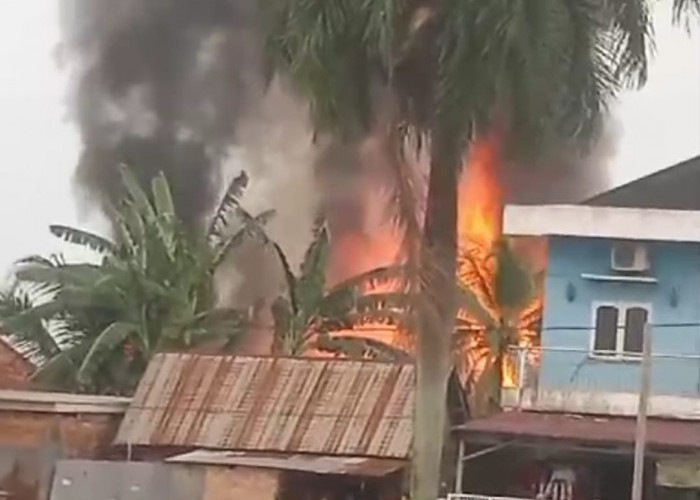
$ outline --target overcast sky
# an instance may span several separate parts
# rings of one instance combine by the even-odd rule
[[[94,219],[82,211],[72,187],[72,174],[79,149],[79,138],[67,115],[66,98],[67,76],[57,68],[55,53],[59,37],[57,18],[57,0],[0,0],[0,137],[0,150],[3,156],[0,183],[0,227],[3,233],[0,248],[0,277],[16,259],[34,253],[45,254],[65,249],[48,233],[47,226],[52,223],[86,226],[94,225]],[[681,30],[671,28],[668,1],[660,3],[656,18],[658,51],[647,88],[639,92],[625,94],[616,108],[616,116],[621,125],[621,135],[611,167],[613,181],[617,185],[700,153],[700,45],[697,34],[692,40]]]

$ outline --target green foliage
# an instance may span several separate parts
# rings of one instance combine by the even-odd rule
[[[240,205],[246,178],[244,173],[231,183],[205,232],[186,231],[175,211],[168,183],[162,173],[154,178],[149,192],[144,191],[128,169],[122,167],[122,179],[127,195],[111,210],[115,237],[112,241],[90,233],[64,226],[51,226],[52,233],[65,240],[98,251],[102,256],[100,264],[68,263],[59,258],[30,257],[19,262],[16,274],[18,285],[0,297],[0,320],[15,346],[39,364],[34,380],[43,388],[116,394],[128,394],[133,390],[151,356],[158,351],[191,348],[204,345],[225,349],[232,347],[245,326],[247,317],[239,311],[217,306],[213,280],[217,267],[231,250],[247,238],[263,234],[262,225],[273,215],[269,212],[253,216]]]
[[[407,307],[407,296],[400,292],[365,294],[366,286],[383,281],[397,279],[402,271],[401,267],[381,268],[353,277],[330,288],[326,286],[325,276],[329,247],[329,235],[323,219],[318,217],[314,226],[313,235],[297,274],[291,267],[287,257],[280,245],[268,240],[275,252],[284,273],[286,286],[285,294],[275,300],[271,307],[274,324],[274,350],[277,354],[299,356],[314,350],[332,352],[342,356],[394,358],[398,350],[390,346],[384,346],[381,342],[338,334],[364,321],[381,322],[397,325],[405,319]]]
[[[430,135],[450,135],[449,143],[461,147],[475,135],[490,129],[495,120],[508,129],[508,137],[521,153],[545,153],[549,148],[571,140],[585,143],[595,137],[612,97],[625,85],[640,86],[647,80],[649,55],[653,45],[650,3],[646,0],[551,0],[535,2],[527,0],[444,0],[437,2],[409,2],[405,0],[266,0],[269,26],[268,50],[273,63],[290,77],[311,104],[311,114],[318,129],[350,136],[366,129],[378,112],[373,90],[388,87],[398,102],[398,115],[393,119]],[[700,14],[699,0],[674,0],[672,7],[675,21],[688,23]]]

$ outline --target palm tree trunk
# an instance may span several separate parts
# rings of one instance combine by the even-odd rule
[[[412,500],[434,500],[438,497],[444,432],[446,423],[446,406],[447,384],[451,366],[450,348],[456,309],[456,291],[455,286],[457,239],[457,185],[461,154],[452,142],[446,141],[439,136],[433,138],[431,148],[431,163],[424,231],[421,271],[424,284],[416,355],[417,371],[412,473]]]

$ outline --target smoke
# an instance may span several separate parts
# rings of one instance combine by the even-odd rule
[[[375,186],[386,187],[387,171],[377,174],[389,154],[379,146],[383,141],[376,133],[357,143],[313,142],[306,106],[278,80],[268,90],[258,0],[62,0],[63,57],[74,78],[72,109],[82,137],[83,149],[76,172],[78,183],[95,203],[102,204],[118,196],[117,165],[128,164],[143,181],[163,170],[171,184],[178,213],[191,225],[199,223],[216,202],[226,181],[242,168],[251,174],[251,186],[244,202],[252,211],[275,208],[278,216],[270,223],[269,231],[288,253],[293,266],[298,264],[309,241],[311,222],[319,206],[327,213],[334,249],[330,259],[347,259],[347,252],[364,253],[362,244],[380,239],[387,227],[376,220],[377,195],[367,193]],[[607,185],[606,158],[610,156],[615,133],[609,133],[594,153],[586,158],[575,158],[567,151],[547,162],[530,168],[507,164],[504,179],[510,202],[576,201]],[[226,299],[246,306],[277,294],[282,283],[275,258],[253,244],[242,247],[219,278]]]
[[[190,223],[199,220],[213,201],[213,189],[241,117],[261,99],[264,87],[260,34],[255,1],[196,0],[62,0],[62,21],[64,32],[63,55],[74,78],[73,112],[81,133],[84,148],[77,169],[77,180],[98,203],[116,196],[116,166],[126,163],[144,180],[163,170],[172,186],[180,214]]]
[[[622,127],[616,118],[609,116],[602,128],[599,138],[587,152],[583,153],[573,147],[565,147],[556,151],[547,158],[532,164],[523,164],[516,161],[508,161],[501,176],[504,187],[506,202],[519,203],[578,203],[597,193],[609,188],[609,166],[615,154]]]
[[[251,184],[243,202],[253,212],[274,208],[278,213],[269,226],[270,234],[284,247],[293,266],[298,263],[308,240],[317,201],[314,175],[315,149],[305,107],[278,81],[268,88],[263,56],[263,43],[257,0],[62,0],[63,57],[73,77],[72,111],[82,136],[83,150],[75,173],[78,185],[91,201],[100,205],[119,197],[118,165],[127,164],[143,182],[163,170],[169,181],[178,213],[192,227],[209,214],[230,179],[243,168],[250,174]],[[279,269],[273,256],[261,251],[259,245],[245,244],[218,276],[223,301],[247,305],[278,292],[280,285]]]

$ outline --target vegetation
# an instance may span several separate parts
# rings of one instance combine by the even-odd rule
[[[412,497],[416,500],[437,498],[445,411],[443,406],[450,369],[450,348],[457,301],[454,280],[457,256],[457,178],[471,141],[499,130],[509,151],[522,159],[539,157],[565,143],[585,145],[594,139],[611,100],[624,85],[641,86],[647,78],[649,48],[652,41],[649,2],[642,0],[583,1],[557,0],[551,2],[452,0],[437,2],[314,0],[268,0],[270,27],[270,50],[276,66],[289,76],[311,103],[311,114],[317,129],[346,139],[359,137],[380,119],[389,121],[392,150],[403,151],[408,136],[419,137],[417,143],[426,148],[431,164],[420,263],[422,289],[417,354],[418,371]],[[672,7],[676,21],[700,11],[700,0],[673,0]]]
[[[246,174],[240,174],[229,186],[205,233],[188,232],[174,210],[168,183],[162,174],[153,179],[150,193],[146,193],[127,169],[121,169],[126,196],[112,211],[114,240],[65,226],[51,226],[52,233],[72,243],[89,248],[101,254],[101,262],[72,264],[58,258],[29,257],[20,262],[17,273],[18,285],[0,298],[0,319],[15,346],[40,365],[34,379],[40,386],[60,390],[85,391],[107,394],[128,394],[133,390],[152,355],[161,350],[190,348],[207,345],[226,350],[234,344],[245,324],[246,318],[240,311],[219,306],[213,286],[214,273],[229,253],[247,237],[256,237],[273,212],[252,216],[241,206],[239,199],[247,184]]]
[[[294,356],[307,355],[319,351],[349,357],[377,357],[386,354],[392,357],[402,351],[369,338],[365,339],[347,335],[347,331],[359,323],[369,320],[389,323],[399,315],[399,311],[390,311],[386,306],[395,294],[365,294],[365,288],[374,282],[395,275],[399,268],[380,268],[349,279],[328,289],[325,277],[329,247],[329,236],[323,218],[318,218],[314,226],[313,237],[306,251],[298,273],[294,273],[282,248],[276,242],[268,241],[277,255],[285,276],[286,292],[273,302],[272,309],[274,324],[273,353]]]

